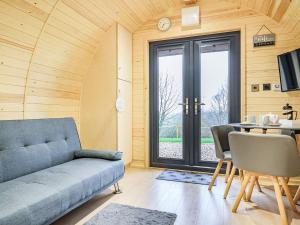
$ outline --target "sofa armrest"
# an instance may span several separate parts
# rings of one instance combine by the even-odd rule
[[[115,161],[117,160],[121,160],[123,155],[123,152],[116,151],[100,150],[86,150],[82,149],[84,150],[75,151],[75,158],[97,158],[109,160]]]

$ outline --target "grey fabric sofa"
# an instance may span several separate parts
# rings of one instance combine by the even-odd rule
[[[63,215],[90,199],[97,193],[102,191],[115,183],[124,176],[124,164],[122,160],[118,160],[114,161],[96,158],[74,158],[74,152],[81,149],[80,142],[74,120],[70,118],[57,119],[20,120],[12,121],[0,121],[0,225],[35,225],[50,224]]]

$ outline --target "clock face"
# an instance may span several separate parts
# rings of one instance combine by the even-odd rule
[[[163,18],[162,18],[158,21],[158,25],[157,25],[159,30],[162,31],[167,31],[171,26],[171,22],[169,18],[165,17]]]

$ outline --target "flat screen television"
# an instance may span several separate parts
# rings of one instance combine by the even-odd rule
[[[300,90],[300,49],[296,49],[296,50],[279,55],[278,55],[279,75],[280,73],[281,90],[282,92]]]

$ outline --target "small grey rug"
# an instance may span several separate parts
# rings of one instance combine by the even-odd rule
[[[87,222],[83,225],[173,225],[176,219],[177,215],[172,213],[162,212],[163,211],[152,210],[124,205],[119,204],[111,203],[92,218]]]
[[[190,183],[196,184],[209,185],[210,182],[212,178],[212,176],[207,174],[202,174],[194,172],[177,171],[173,170],[166,170],[162,172],[161,173],[156,179],[163,180],[179,182]]]

